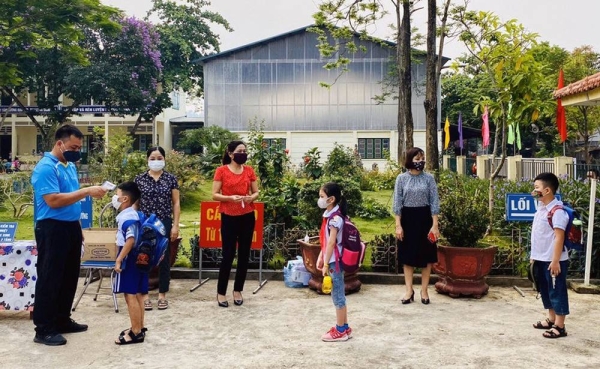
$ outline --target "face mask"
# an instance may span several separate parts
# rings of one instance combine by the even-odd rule
[[[150,160],[152,161],[148,161],[148,165],[150,169],[151,170],[157,172],[162,170],[165,166],[165,161],[163,160]]]
[[[234,153],[233,161],[240,165],[244,164],[247,160],[247,153]]]
[[[322,209],[326,209],[328,205],[327,200],[327,198],[319,198],[317,202],[318,207]]]
[[[425,167],[425,161],[421,161],[419,162],[413,162],[413,167],[418,171],[422,171]]]
[[[534,190],[531,194],[534,198],[534,199],[539,200],[542,196],[543,198],[543,195],[541,191],[538,191]]]
[[[64,159],[68,162],[76,162],[80,160],[81,158],[81,154],[79,151],[61,150],[61,152],[63,155]]]
[[[119,196],[115,194],[112,198],[111,201],[113,207],[118,211],[122,204],[123,203],[119,201]]]

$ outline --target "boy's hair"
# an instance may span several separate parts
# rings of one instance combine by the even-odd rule
[[[139,199],[141,197],[141,193],[136,183],[131,181],[127,181],[129,182],[124,182],[120,184],[117,188],[121,190],[124,195],[129,196],[131,204],[132,205],[136,203]]]
[[[557,177],[554,173],[545,172],[539,174],[535,177],[534,182],[540,180],[543,184],[543,185],[551,189],[551,190],[554,195],[557,191],[559,187],[559,182]]]

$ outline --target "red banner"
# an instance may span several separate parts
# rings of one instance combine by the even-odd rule
[[[199,246],[202,248],[219,248],[222,246],[221,233],[221,214],[219,211],[220,202],[214,201],[202,201],[200,209],[200,229]],[[252,240],[251,249],[259,250],[262,249],[263,243],[264,213],[264,203],[258,202],[254,202],[255,210],[254,210],[256,222]]]

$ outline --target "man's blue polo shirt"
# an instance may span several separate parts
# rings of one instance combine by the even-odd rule
[[[43,196],[49,194],[74,192],[80,188],[77,174],[77,170],[74,164],[70,162],[62,163],[53,155],[47,151],[34,169],[31,180],[35,195],[36,215],[36,221],[47,219],[51,219],[65,221],[76,221],[80,220],[81,212],[81,203],[78,201],[70,205],[58,208],[50,208],[44,200]]]

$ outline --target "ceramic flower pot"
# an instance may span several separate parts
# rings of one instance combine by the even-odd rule
[[[435,285],[436,292],[448,294],[452,297],[469,296],[480,298],[488,292],[489,288],[485,280],[485,276],[489,274],[491,270],[497,249],[497,247],[479,248],[449,247],[440,245],[437,250],[438,258],[438,262],[433,265],[433,271],[439,276],[439,280]]]
[[[322,293],[322,288],[323,276],[321,271],[317,269],[316,265],[320,250],[320,245],[302,240],[297,240],[306,270],[311,273],[311,278],[309,281],[309,288],[318,292],[318,293]],[[346,273],[344,277],[345,287],[345,293],[350,294],[359,291],[362,284],[358,278],[358,272],[349,274]],[[318,237],[314,237],[310,240],[318,242]]]

